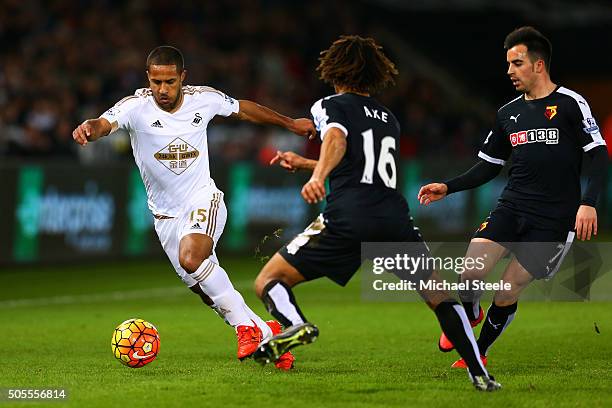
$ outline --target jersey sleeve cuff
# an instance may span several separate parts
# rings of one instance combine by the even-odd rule
[[[321,128],[320,132],[321,140],[323,140],[327,131],[332,128],[337,128],[343,132],[345,136],[345,138],[348,134],[347,128],[342,125],[342,124],[335,122],[334,122],[326,124],[324,127]]]
[[[117,118],[112,116],[105,113],[99,116],[99,117],[107,120],[111,125],[111,130],[109,134],[113,133],[118,130],[121,126]]]
[[[481,151],[479,151],[478,156],[480,158],[488,162],[499,165],[504,166],[506,162],[505,160],[500,159],[492,157],[488,155]]]
[[[606,144],[604,140],[596,140],[582,147],[583,151],[586,152],[598,146],[606,146]]]

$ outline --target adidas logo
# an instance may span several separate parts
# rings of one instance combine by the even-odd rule
[[[159,120],[157,120],[151,124],[151,127],[162,128],[163,128],[163,126]]]
[[[191,228],[192,230],[195,229],[201,229],[201,225],[200,227],[199,223],[194,224]]]

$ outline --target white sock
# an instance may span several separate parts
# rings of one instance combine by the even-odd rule
[[[191,276],[198,281],[200,286],[203,291],[214,303],[216,312],[224,318],[224,320],[234,328],[241,325],[250,326],[254,326],[253,322],[244,308],[244,302],[242,298],[235,290],[225,270],[221,267],[207,258]]]
[[[242,296],[237,290],[236,292],[237,296],[239,296],[242,300],[244,309],[249,316],[252,321],[261,329],[262,333],[262,341],[267,340],[273,336],[272,332],[268,325],[247,305]]]
[[[305,323],[296,306],[292,301],[292,298],[284,285],[279,282],[275,284],[272,288],[268,289],[267,294],[272,303],[273,308],[281,315],[293,325],[297,325]],[[276,316],[273,311],[270,312],[275,316]]]

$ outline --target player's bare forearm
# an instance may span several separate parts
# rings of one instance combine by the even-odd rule
[[[83,146],[90,142],[95,141],[102,137],[106,136],[114,130],[112,125],[107,119],[101,118],[95,119],[88,119],[78,126],[72,133],[74,141]]]
[[[325,180],[329,174],[338,164],[346,152],[346,137],[339,128],[331,128],[325,134],[321,148],[321,153],[310,178],[306,184],[302,188],[302,196],[308,204],[314,204],[322,201],[325,197]]]
[[[318,162],[317,160],[305,159],[305,161],[301,167],[299,168],[303,170],[314,171]]]
[[[308,170],[313,171],[317,163],[316,160],[307,159],[293,152],[289,151],[286,152],[278,151],[274,158],[270,161],[270,165],[278,164],[281,167],[291,172],[294,172],[298,170]]]
[[[299,135],[311,137],[316,133],[314,126],[311,120],[303,118],[299,119],[293,119],[277,112],[269,108],[251,101],[245,100],[239,100],[239,111],[236,115],[239,119],[249,121],[253,123],[277,125]]]
[[[346,137],[342,131],[336,128],[330,128],[324,136],[324,140],[319,158],[314,168],[312,178],[302,187],[302,196],[307,203],[312,204],[322,201],[325,197],[325,180],[329,174],[340,162],[346,151],[347,144]]]
[[[239,100],[239,111],[236,116],[241,120],[244,120],[259,124],[270,124],[279,126],[290,129],[293,119],[283,115],[269,108],[251,101],[245,100]]]
[[[319,157],[314,168],[312,177],[324,181],[332,170],[339,164],[346,151],[347,144],[346,137],[342,131],[337,128],[331,128],[326,132]]]

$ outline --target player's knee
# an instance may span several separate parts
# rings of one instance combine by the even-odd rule
[[[470,281],[481,280],[483,279],[485,274],[484,275],[483,271],[476,268],[466,268],[464,272],[461,275],[461,281],[463,282]]]
[[[283,280],[281,274],[273,273],[268,269],[268,271],[264,268],[259,274],[255,280],[254,287],[255,285],[255,292],[257,296],[261,299],[264,294],[264,290],[268,284],[274,281]]]
[[[181,239],[179,246],[179,262],[182,268],[188,273],[194,273],[206,259],[210,257],[213,251],[213,242],[211,238],[202,234],[189,234]]]
[[[264,296],[265,288],[272,282],[277,281],[281,281],[289,287],[292,287],[304,281],[305,277],[296,269],[292,266],[278,253],[270,259],[262,269],[255,281],[255,290],[258,297],[261,298]]]
[[[194,273],[207,258],[204,254],[192,250],[186,249],[188,250],[181,251],[179,258],[179,262],[181,266],[186,272],[190,274]]]
[[[264,267],[255,280],[254,286],[256,294],[259,298],[263,297],[265,288],[272,282],[276,281],[280,281],[290,286],[294,286],[291,281],[282,269],[276,268],[268,262]]]
[[[254,284],[254,286],[255,292],[257,297],[261,299],[263,296],[263,290],[268,282],[269,282],[266,276],[263,275],[263,272],[259,272],[261,273],[256,277]]]
[[[497,306],[502,307],[509,306],[518,302],[520,291],[508,290],[503,291],[497,291],[494,296],[494,302]]]

